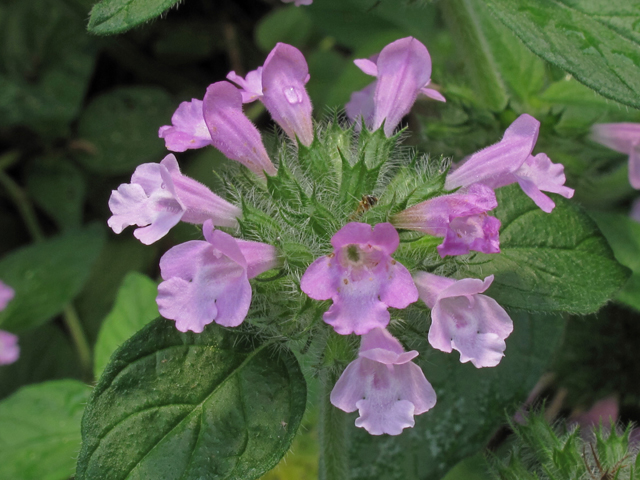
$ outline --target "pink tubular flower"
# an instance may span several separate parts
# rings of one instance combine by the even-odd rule
[[[392,217],[391,221],[396,228],[420,231],[436,237],[445,237],[444,242],[437,247],[441,256],[467,254],[471,250],[487,253],[499,253],[499,234],[500,222],[497,218],[487,215],[486,212],[495,208],[497,203],[494,191],[490,188],[481,184],[474,184],[455,193],[430,199],[408,208]]]
[[[204,119],[210,134],[212,144],[226,156],[241,163],[259,176],[264,176],[264,172],[270,175],[275,175],[276,171],[264,147],[259,131],[255,126],[244,114],[242,110],[242,96],[239,90],[229,82],[221,81],[208,86],[203,103],[203,111]]]
[[[640,123],[612,123],[610,124],[597,124],[592,127],[591,139],[616,151],[629,155],[629,180],[634,189],[640,189]]]
[[[212,220],[214,225],[229,227],[237,226],[237,217],[242,213],[240,209],[214,194],[207,187],[192,179],[181,174],[177,161],[173,154],[169,154],[159,164],[153,163],[143,164],[137,167],[129,184],[123,184],[112,192],[109,202],[109,207],[113,215],[108,219],[108,224],[118,235],[126,226],[136,225],[140,227],[134,231],[134,236],[143,243],[148,245],[160,239],[181,220],[188,223],[201,224],[208,219]]]
[[[349,101],[345,106],[345,111],[347,116],[352,122],[356,124],[356,130],[360,132],[363,120],[365,125],[370,127],[373,121],[374,110],[375,110],[374,98],[377,82],[373,82],[362,90],[352,93]]]
[[[377,224],[374,228],[367,224],[353,222],[346,225],[332,237],[331,243],[334,248],[334,253],[315,260],[308,268],[301,279],[301,290],[315,300],[333,300],[333,304],[323,316],[324,321],[333,326],[336,332],[343,335],[354,333],[362,336],[377,327],[385,328],[391,319],[387,307],[404,308],[418,299],[418,293],[410,274],[404,266],[391,258],[391,254],[396,250],[399,244],[399,235],[390,223]]]
[[[421,298],[431,310],[432,322],[428,336],[429,342],[434,348],[449,353],[454,349],[460,352],[460,361],[464,363],[470,360],[476,368],[497,366],[500,361],[506,348],[505,340],[513,330],[513,323],[507,313],[493,298],[480,294],[488,289],[494,279],[493,275],[486,277],[484,281],[470,278],[459,280],[438,276],[425,272],[419,272],[413,276]]]
[[[211,137],[204,120],[203,111],[203,101],[193,98],[191,102],[182,102],[172,117],[172,125],[160,127],[158,135],[165,140],[165,145],[168,150],[176,152],[183,152],[189,149],[198,149],[212,144]]]
[[[373,130],[380,128],[384,121],[384,132],[387,137],[391,136],[395,128],[412,107],[417,97],[421,93],[440,101],[445,101],[444,97],[435,90],[426,88],[430,82],[431,68],[431,59],[427,49],[423,44],[413,37],[407,37],[395,41],[388,45],[376,56],[371,59],[358,59],[353,62],[366,74],[377,77],[373,99],[374,109],[370,126]],[[352,113],[348,114],[352,119],[352,114],[365,114],[366,120],[366,110],[356,111],[353,96],[350,109]],[[361,92],[360,104],[367,104],[362,99],[371,90],[370,86]]]
[[[0,365],[5,365],[13,363],[19,358],[20,350],[18,344],[18,337],[15,335],[5,331],[0,330]]]
[[[518,182],[522,189],[543,211],[550,213],[556,205],[543,191],[553,192],[571,199],[575,190],[564,186],[565,181],[564,168],[561,164],[553,164],[545,154],[530,155],[537,140],[540,123],[530,115],[524,114],[515,120],[505,132],[503,139],[499,142],[475,153],[451,172],[447,177],[445,184],[447,190],[468,186],[478,182],[494,189]]]
[[[356,419],[355,426],[364,428],[372,435],[390,434],[397,435],[405,428],[414,426],[414,415],[422,414],[434,407],[436,403],[436,393],[425,377],[421,369],[411,360],[418,355],[417,351],[404,352],[402,345],[386,329],[376,328],[363,336],[358,358],[349,364],[332,390],[330,398],[332,404],[343,411],[350,412],[359,410],[360,416]]]
[[[0,311],[4,310],[7,306],[9,302],[13,299],[15,295],[15,291],[10,287],[1,281],[0,282]]]
[[[254,277],[278,265],[276,248],[263,243],[238,240],[219,230],[214,230],[212,222],[208,220],[203,224],[203,231],[206,241],[191,241],[175,246],[165,253],[160,261],[161,275],[164,281],[158,287],[157,302],[161,316],[176,321],[176,328],[181,332],[192,331],[198,333],[202,332],[205,326],[213,321],[227,327],[234,327],[242,323],[248,312],[252,295],[249,279]]]
[[[18,359],[20,351],[18,344],[18,337],[8,332],[0,330],[0,365],[4,365],[12,363]],[[0,311],[4,310],[16,294],[12,288],[0,281]]]
[[[310,77],[307,63],[302,53],[296,48],[288,44],[278,43],[270,53],[265,61],[264,65],[256,70],[248,73],[244,80],[233,71],[228,74],[227,78],[240,86],[243,99],[245,103],[260,99],[274,119],[292,140],[298,138],[303,145],[310,146],[314,137],[312,121],[312,105],[305,87]]]

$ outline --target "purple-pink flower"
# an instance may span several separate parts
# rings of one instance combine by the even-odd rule
[[[434,407],[436,403],[436,393],[425,377],[421,369],[411,360],[418,355],[417,351],[405,352],[401,344],[386,329],[376,328],[363,336],[358,358],[349,364],[332,390],[330,400],[333,405],[346,412],[358,410],[360,415],[355,422],[355,426],[364,428],[372,435],[388,434],[397,436],[405,428],[414,426],[414,415],[422,414]]]
[[[399,246],[399,235],[391,223],[380,223],[373,228],[368,224],[352,222],[346,225],[332,237],[331,242],[335,252],[317,259],[308,267],[301,280],[301,290],[315,300],[333,300],[333,304],[323,316],[324,321],[333,326],[336,332],[343,335],[354,333],[361,336],[378,327],[383,328],[388,325],[390,318],[388,307],[405,308],[418,299],[418,293],[408,270],[390,256]]]
[[[202,332],[205,326],[213,321],[227,327],[234,327],[242,323],[248,312],[252,295],[249,279],[279,265],[277,251],[273,246],[258,242],[239,240],[219,230],[215,230],[211,221],[207,220],[202,227],[206,241],[194,240],[175,246],[165,253],[160,261],[161,275],[164,281],[159,285],[157,300],[160,313],[163,317],[176,321],[176,328],[182,332],[191,331],[198,333]]]
[[[0,365],[4,365],[12,363],[18,359],[20,351],[18,344],[18,337],[15,335],[0,329]],[[12,288],[0,281],[0,311],[4,310],[16,294]]]
[[[0,365],[5,365],[13,363],[19,358],[20,350],[18,344],[18,337],[15,335],[5,331],[0,330]]]
[[[241,209],[231,204],[213,193],[205,186],[195,180],[183,175],[173,154],[169,154],[159,163],[149,163],[138,166],[133,175],[130,184],[123,184],[113,191],[109,200],[109,207],[113,215],[108,219],[108,224],[117,235],[128,226],[135,225],[139,227],[134,232],[134,236],[143,243],[148,245],[160,239],[181,220],[188,223],[201,224],[210,218],[216,226],[237,227],[237,218],[241,213]]]
[[[208,128],[212,144],[226,156],[241,163],[259,176],[264,176],[264,172],[270,175],[275,175],[276,170],[271,161],[262,142],[261,136],[257,128],[244,114],[242,110],[242,93],[229,82],[221,81],[210,85],[207,89],[203,102],[203,108],[204,120]]]
[[[540,123],[530,115],[524,114],[515,120],[505,132],[503,139],[499,142],[475,153],[456,167],[448,174],[445,184],[447,190],[469,186],[475,183],[481,183],[494,189],[517,182],[525,193],[545,212],[550,213],[555,206],[554,201],[541,191],[553,192],[571,199],[575,190],[563,185],[566,181],[563,164],[553,164],[544,153],[532,157],[531,153],[537,140]]]
[[[9,302],[13,299],[15,295],[15,291],[10,287],[1,281],[0,282],[0,311],[4,310],[7,306]]]
[[[486,277],[484,281],[471,278],[456,280],[431,274],[426,272],[419,272],[413,276],[421,298],[431,310],[432,322],[427,339],[434,348],[449,353],[454,349],[460,352],[460,361],[464,363],[470,361],[478,368],[496,366],[502,358],[506,347],[505,340],[513,330],[513,323],[507,313],[494,299],[482,294],[488,289],[494,279],[493,275]]]
[[[629,180],[634,189],[640,189],[640,123],[611,123],[609,124],[597,124],[592,127],[591,139],[616,151],[629,155],[628,165],[629,167]]]
[[[182,102],[172,117],[172,125],[160,127],[158,135],[165,140],[165,145],[168,150],[176,152],[183,152],[189,149],[198,149],[212,144],[211,137],[204,120],[203,111],[203,101],[193,98],[191,102]]]
[[[420,231],[436,237],[445,237],[444,242],[438,246],[438,251],[443,258],[447,255],[458,255],[467,254],[471,250],[487,253],[499,253],[499,234],[500,222],[497,218],[487,215],[486,212],[495,208],[497,203],[494,191],[490,188],[481,184],[474,184],[469,187],[452,194],[436,197],[407,208],[392,217],[391,221],[395,227],[405,229]]]
[[[256,70],[248,73],[244,79],[233,71],[228,74],[227,78],[240,86],[243,99],[245,103],[260,99],[270,113],[275,122],[279,124],[288,136],[294,140],[298,138],[303,145],[310,146],[314,137],[312,118],[312,105],[305,87],[310,77],[307,63],[302,53],[296,48],[288,44],[278,43],[270,53],[265,61],[264,65]]]
[[[409,112],[417,97],[421,93],[440,101],[446,100],[437,90],[426,88],[430,82],[431,70],[431,59],[427,49],[423,44],[413,37],[407,37],[395,41],[383,48],[381,52],[370,59],[358,59],[353,62],[365,73],[377,78],[374,87],[370,86],[359,92],[354,93],[346,108],[349,118],[356,122],[357,117],[363,115],[366,124],[376,131],[384,123],[384,134],[389,137],[405,115]],[[370,106],[373,102],[373,113],[370,115]],[[368,98],[372,93],[374,98]]]

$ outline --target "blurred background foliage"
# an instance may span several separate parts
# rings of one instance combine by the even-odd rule
[[[172,245],[200,237],[197,228],[182,223],[153,247],[143,246],[128,232],[118,237],[106,228],[109,192],[128,179],[138,164],[158,161],[167,153],[156,131],[168,123],[179,102],[202,97],[207,86],[233,70],[242,75],[260,65],[277,42],[290,43],[304,51],[312,75],[308,87],[317,119],[342,108],[352,93],[371,82],[351,61],[377,53],[392,40],[411,35],[424,42],[433,58],[433,81],[447,97],[447,104],[420,99],[407,119],[410,145],[458,161],[477,150],[499,140],[506,127],[521,113],[531,113],[543,123],[537,149],[565,166],[569,186],[577,189],[575,199],[594,214],[621,263],[640,273],[640,226],[626,217],[636,195],[627,182],[626,157],[587,140],[590,125],[597,122],[640,122],[640,111],[605,98],[574,79],[570,74],[536,56],[479,0],[316,0],[312,6],[299,8],[273,0],[195,0],[163,2],[164,15],[117,36],[100,36],[86,32],[92,0],[0,0],[0,276],[20,293],[0,318],[1,328],[19,333],[22,355],[16,364],[0,368],[0,399],[8,396],[24,385],[61,378],[93,379],[91,367],[77,359],[78,342],[73,321],[85,332],[91,349],[109,318],[153,310],[154,289],[137,284],[140,294],[113,307],[119,288],[137,271],[157,280],[159,256]],[[594,316],[569,318],[563,334],[555,333],[541,363],[530,374],[537,378],[547,368],[548,373],[537,398],[559,403],[556,412],[567,416],[613,394],[620,401],[620,421],[640,421],[640,359],[635,352],[640,334],[640,283],[634,275],[615,303]],[[291,453],[264,479],[317,479],[317,407],[311,404]],[[226,160],[212,148],[180,154],[182,171],[216,190],[215,167]],[[501,439],[502,405],[468,445],[438,468],[442,474],[463,457]],[[447,478],[483,478],[484,459],[473,457],[454,469]],[[274,130],[261,104],[251,104],[246,113],[264,130]],[[97,9],[89,24],[94,33],[105,33],[110,26]],[[116,345],[142,325],[123,321],[129,330],[113,333]]]

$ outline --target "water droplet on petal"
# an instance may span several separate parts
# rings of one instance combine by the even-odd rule
[[[161,188],[163,189],[167,188],[166,187],[165,183],[161,183]]]
[[[284,87],[283,92],[285,97],[290,104],[294,104],[301,103],[303,98],[301,92],[295,86]]]

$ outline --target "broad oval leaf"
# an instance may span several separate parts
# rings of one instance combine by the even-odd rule
[[[77,480],[137,480],[256,479],[273,467],[288,449],[302,418],[306,402],[306,385],[295,356],[284,346],[277,347],[248,335],[211,324],[200,334],[178,332],[173,322],[160,318],[145,327],[116,351],[95,389],[84,416],[82,426],[83,445],[77,467]]]
[[[159,316],[158,308],[156,303],[157,289],[157,284],[147,276],[137,272],[130,272],[124,279],[118,291],[114,306],[103,322],[95,347],[94,360],[94,377],[99,378],[113,353],[128,339],[150,322]]]
[[[551,63],[571,73],[576,79],[604,96],[640,109],[640,37],[637,32],[632,30],[640,19],[640,14],[632,2],[612,2],[607,0],[523,0],[485,0],[495,15],[506,25],[535,53]]]
[[[81,442],[80,425],[83,411],[91,391],[90,387],[78,381],[72,380],[58,380],[25,387],[0,403],[0,478],[15,480],[67,480],[74,472],[75,457]]]
[[[158,137],[158,129],[163,123],[168,124],[175,107],[170,97],[164,90],[153,87],[121,87],[98,96],[89,104],[83,112],[78,125],[79,144],[84,148],[75,152],[77,159],[90,170],[103,174],[133,173],[134,167],[146,162],[159,162],[166,153],[163,140]]]
[[[104,244],[104,229],[96,224],[81,230],[76,230],[18,250],[0,260],[0,278],[15,290],[15,297],[0,314],[0,328],[13,331],[22,331],[45,322],[60,312],[66,304],[72,300],[80,290],[89,276],[92,266],[98,257]]]
[[[181,0],[102,0],[92,8],[88,25],[89,32],[100,35],[108,35],[124,32],[161,14],[177,3]]]
[[[628,279],[629,271],[617,262],[606,240],[594,222],[579,207],[564,199],[554,195],[556,207],[550,215],[542,211],[515,185],[496,190],[499,206],[493,213],[501,220],[500,241],[501,254],[474,254],[469,258],[469,262],[458,270],[457,276],[484,278],[489,275],[495,275],[495,280],[487,293],[502,305],[540,312],[569,312],[579,314],[593,313],[609,301]]]

